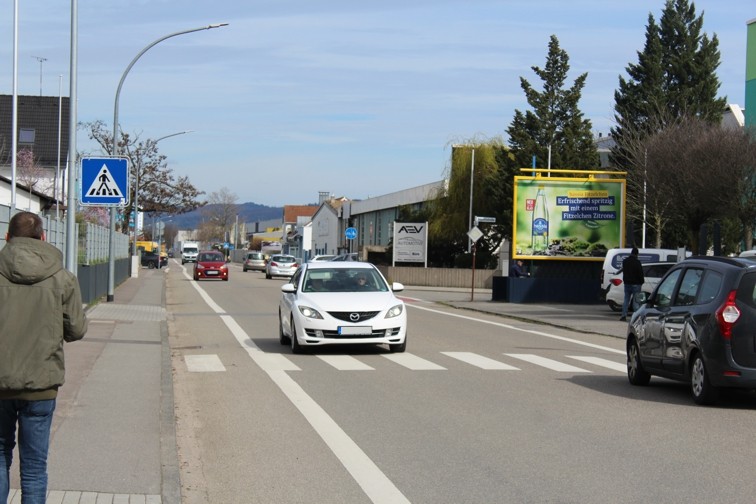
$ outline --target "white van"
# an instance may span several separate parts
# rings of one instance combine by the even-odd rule
[[[744,251],[739,254],[739,257],[756,257],[756,249],[752,249],[754,250],[748,250]]]
[[[621,273],[617,273],[622,266],[622,261],[630,255],[632,248],[614,248],[607,251],[601,273],[601,284],[602,294],[605,296],[610,287],[612,279],[619,277],[621,280]],[[638,257],[641,263],[678,262],[678,251],[674,249],[639,248],[639,252]],[[685,255],[689,256],[690,252]]]

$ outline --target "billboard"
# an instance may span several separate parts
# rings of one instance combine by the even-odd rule
[[[427,264],[427,222],[421,223],[403,223],[394,221],[394,227],[393,243],[393,263],[400,262],[418,262]]]
[[[598,179],[591,176],[578,178],[566,177],[516,176],[514,186],[513,237],[513,259],[537,259],[602,260],[609,248],[624,246],[625,199],[626,184],[624,179]]]

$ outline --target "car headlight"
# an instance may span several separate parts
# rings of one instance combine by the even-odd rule
[[[299,306],[298,308],[301,314],[306,317],[308,318],[317,319],[323,319],[323,318],[320,313],[316,310],[312,308],[305,306]]]
[[[398,316],[402,314],[403,310],[403,304],[400,304],[393,307],[388,310],[386,315],[385,318],[393,318]]]

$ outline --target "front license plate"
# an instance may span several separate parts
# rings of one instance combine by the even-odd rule
[[[338,333],[341,335],[372,335],[372,326],[340,326],[338,329]]]
[[[220,273],[217,271],[211,270],[206,272],[206,275],[210,276],[213,275],[217,275]]]

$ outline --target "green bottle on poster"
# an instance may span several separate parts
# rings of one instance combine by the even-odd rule
[[[539,184],[532,214],[532,249],[534,254],[540,253],[541,254],[545,253],[548,248],[549,240],[549,217],[544,186]]]

